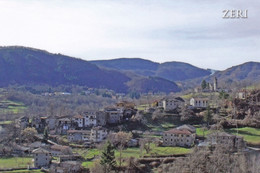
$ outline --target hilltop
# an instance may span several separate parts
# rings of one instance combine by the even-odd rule
[[[171,92],[181,91],[175,83],[164,79],[151,78],[133,75],[128,75],[117,70],[106,69],[100,68],[94,64],[84,60],[71,57],[60,54],[53,54],[46,51],[30,48],[14,46],[10,47],[0,47],[0,87],[16,84],[21,85],[38,85],[45,84],[53,86],[62,85],[78,85],[96,88],[104,88],[111,89],[117,92],[127,92],[131,91],[146,92],[152,91]],[[138,81],[138,86],[136,86],[134,81]],[[148,85],[153,87],[147,88]]]

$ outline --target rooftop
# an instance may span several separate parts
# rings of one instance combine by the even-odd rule
[[[38,153],[36,154],[40,153],[38,154],[45,153],[50,153],[50,152],[42,148],[38,148],[34,150],[33,149],[32,153]]]
[[[189,131],[185,129],[184,130],[180,130],[175,128],[176,129],[172,129],[164,132],[164,133],[177,134],[183,134],[189,135],[193,134]]]
[[[83,116],[81,115],[77,115],[73,116],[73,118],[83,119]]]

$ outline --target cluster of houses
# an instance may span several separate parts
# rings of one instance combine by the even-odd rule
[[[164,146],[173,146],[190,147],[194,145],[195,144],[196,134],[196,128],[190,125],[183,125],[178,127],[164,132],[162,137]],[[245,149],[246,145],[245,140],[244,142],[243,137],[231,134],[229,134],[225,132],[216,132],[218,133],[213,133],[208,136],[206,141],[204,141],[198,144],[199,147],[206,147],[219,145],[222,147],[228,148],[231,151],[237,151]]]
[[[71,153],[65,153],[65,155],[58,153],[54,154],[52,151],[54,150],[50,150],[45,148],[40,147],[32,151],[33,156],[34,167],[37,168],[45,168],[49,169],[50,172],[58,172],[62,173],[69,172],[78,172],[83,169],[82,168],[80,160],[83,159],[78,155],[72,154],[72,150]],[[64,150],[68,149],[64,146],[55,145],[52,147],[59,148],[64,148]],[[57,160],[53,160],[53,157],[59,158]]]
[[[69,142],[89,144],[99,143],[105,140],[110,133],[106,127],[117,125],[121,123],[129,121],[137,112],[133,103],[125,102],[121,102],[112,107],[107,107],[101,110],[91,110],[72,116],[65,116],[61,117],[53,116],[49,116],[35,117],[30,121],[28,117],[22,117],[16,121],[21,129],[28,127],[34,127],[40,134],[47,128],[50,135],[66,135]],[[242,137],[222,132],[216,133],[211,135],[204,141],[200,143],[196,140],[196,128],[191,125],[186,125],[186,124],[161,133],[162,146],[170,146],[191,147],[199,143],[199,147],[206,147],[218,145],[228,148],[233,151],[242,150],[246,147],[246,145]],[[41,145],[31,150],[34,156],[34,167],[53,167],[53,172],[62,172],[63,169],[73,172],[81,168],[80,163],[78,163],[78,156],[74,155],[70,147],[55,144],[53,145],[45,146]],[[181,108],[187,105],[183,99],[179,97],[166,97],[155,103],[155,107],[148,109],[155,109],[159,108],[165,111],[172,111],[178,108]],[[188,105],[193,108],[201,108],[206,109],[209,105],[209,99],[204,97],[190,98]],[[129,146],[138,146],[138,139],[131,139],[129,145]],[[216,77],[212,87],[215,92],[218,89],[217,82]],[[58,161],[53,161],[52,157],[59,157]],[[240,94],[241,98],[245,97],[244,95]],[[256,98],[259,99],[259,93]]]
[[[157,106],[157,108],[161,108],[165,111],[172,111],[178,108],[181,108],[185,106],[185,101],[180,97],[166,97],[155,103],[153,104]],[[207,108],[209,105],[209,99],[206,97],[192,97],[189,102],[190,107],[195,108]],[[146,111],[149,112],[149,110]]]
[[[129,121],[136,113],[137,111],[134,104],[129,102],[121,102],[112,107],[107,107],[102,110],[93,110],[87,111],[83,113],[72,116],[65,116],[61,117],[57,116],[51,116],[33,117],[31,122],[28,117],[22,117],[16,120],[16,122],[21,130],[27,127],[34,127],[39,133],[43,133],[47,126],[50,135],[67,135],[69,141],[78,142],[100,142],[105,139],[108,133],[105,127],[108,126],[118,125],[118,124]]]

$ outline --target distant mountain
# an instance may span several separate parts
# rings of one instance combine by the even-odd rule
[[[154,76],[164,78],[173,81],[181,81],[210,75],[211,73],[210,71],[193,66],[187,63],[179,62],[170,62],[162,63],[162,64],[138,58],[120,58],[118,59],[108,60],[90,61],[101,67],[120,70],[131,71],[137,74],[147,76]]]
[[[160,65],[156,72],[156,76],[157,76],[168,79],[168,80],[177,81],[181,81],[189,79],[193,79],[196,78],[210,75],[210,72],[204,69],[199,68],[194,66],[187,63],[179,62],[167,62],[160,64]]]
[[[217,77],[218,79],[224,83],[229,83],[238,81],[242,82],[244,82],[242,81],[255,83],[260,82],[260,63],[258,62],[247,62],[240,65],[234,66],[227,69],[223,71],[219,71],[214,74],[211,78]]]
[[[234,66],[222,71],[217,71],[213,74],[209,76],[188,80],[182,82],[182,86],[185,86],[184,89],[193,88],[200,85],[203,80],[205,80],[210,83],[213,83],[215,77],[217,77],[220,89],[221,88],[230,88],[228,89],[237,88],[242,88],[248,86],[254,86],[260,83],[260,63],[258,62],[247,62],[236,66]]]
[[[134,72],[134,73],[146,76],[154,76],[156,71],[158,68],[160,64],[147,60],[139,58],[120,58],[118,59],[106,60],[88,61],[95,64],[101,67],[105,67],[106,68],[119,70],[128,71]]]
[[[165,79],[160,79],[158,80],[154,78],[142,77],[134,75],[128,75],[119,71],[115,70],[99,68],[99,67],[89,62],[82,60],[59,54],[52,54],[46,51],[30,48],[12,46],[14,47],[0,47],[0,87],[7,86],[11,84],[25,85],[46,84],[54,86],[61,85],[79,85],[96,88],[105,88],[114,90],[117,92],[128,92],[132,90],[146,92],[152,91],[171,92],[175,92],[180,90],[176,84]],[[151,86],[150,88],[145,86]]]

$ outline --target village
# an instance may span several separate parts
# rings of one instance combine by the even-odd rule
[[[5,140],[0,142],[2,145],[0,153],[1,157],[13,157],[30,158],[32,161],[20,167],[7,168],[1,167],[0,171],[25,170],[51,172],[88,172],[100,161],[103,149],[108,141],[113,145],[116,151],[116,161],[120,170],[132,170],[135,168],[126,166],[127,160],[135,158],[139,165],[139,169],[148,170],[146,169],[158,170],[162,169],[162,165],[173,162],[177,159],[187,158],[194,150],[203,150],[206,148],[216,148],[220,146],[232,153],[258,153],[259,158],[259,142],[253,143],[248,139],[247,135],[240,134],[240,129],[244,127],[254,128],[259,130],[260,90],[239,90],[233,93],[218,86],[217,78],[215,78],[212,84],[208,84],[194,89],[193,93],[186,94],[186,96],[193,94],[190,98],[179,95],[167,95],[160,99],[156,100],[144,105],[137,105],[133,102],[125,101],[122,100],[110,106],[97,110],[90,110],[71,115],[46,115],[35,117],[23,116],[17,119],[9,125],[12,129],[6,134],[1,134],[7,136]],[[248,110],[242,110],[244,107],[239,107],[239,102],[246,102]],[[230,94],[234,94],[234,98],[230,99]],[[235,118],[239,115],[244,118]],[[15,140],[11,138],[15,136]]]

